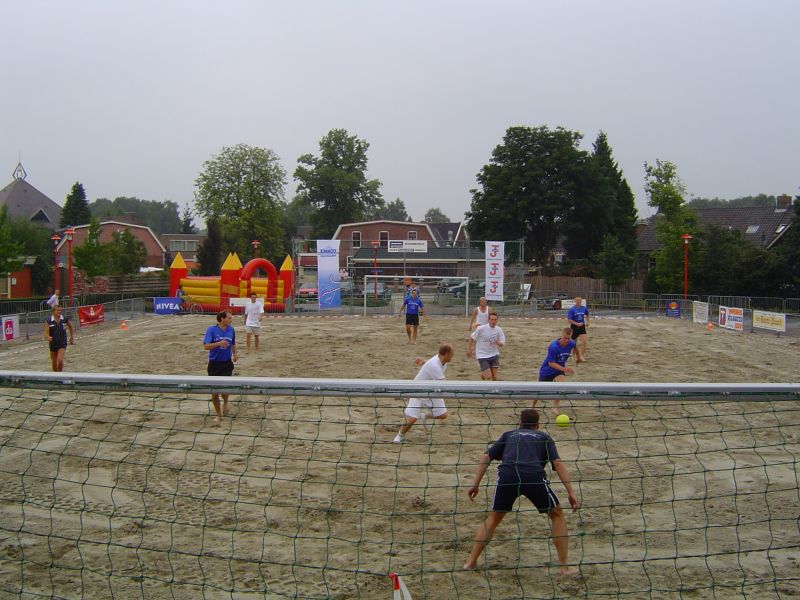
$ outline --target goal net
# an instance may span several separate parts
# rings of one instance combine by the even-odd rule
[[[128,598],[391,598],[390,573],[399,573],[413,598],[659,598],[663,597],[774,598],[797,594],[800,544],[800,424],[799,385],[587,384],[193,377],[0,371],[0,595],[11,597]],[[522,498],[498,528],[474,572],[462,570],[476,530],[490,505],[496,477],[491,467],[474,502],[466,494],[482,452],[503,432],[513,428],[534,397],[540,400],[542,427],[552,435],[583,504],[578,513],[567,512],[569,563],[578,569],[581,577],[560,579],[547,519]],[[413,426],[402,445],[393,443],[408,397],[445,397],[450,417],[444,421]],[[209,392],[231,394],[231,414],[215,427],[207,405]],[[556,427],[550,409],[555,398],[574,419],[570,427]],[[566,506],[566,492],[555,475],[551,486]]]
[[[364,276],[363,303],[364,316],[370,313],[370,306],[390,306],[392,314],[401,310],[408,284],[413,283],[425,305],[426,313],[433,314],[469,315],[469,298],[477,302],[476,293],[479,293],[476,284],[470,291],[470,280],[463,276],[454,277],[424,276],[404,277],[372,274]]]

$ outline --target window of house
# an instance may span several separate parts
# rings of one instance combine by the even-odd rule
[[[353,231],[351,236],[352,242],[352,247],[355,248],[360,248],[361,246],[361,232],[359,231]]]
[[[787,225],[785,224],[779,224],[775,232],[776,234],[780,234],[781,233],[786,229]]]
[[[746,234],[755,234],[759,229],[759,225],[749,225],[746,230]]]
[[[389,235],[389,231],[380,231],[379,234],[380,247],[384,248],[388,248]]]
[[[172,252],[196,252],[199,246],[199,242],[196,240],[171,240],[169,250]]]
[[[408,231],[408,240],[417,240],[417,231]]]

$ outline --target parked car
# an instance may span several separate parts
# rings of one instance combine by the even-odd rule
[[[447,291],[448,289],[461,283],[463,283],[464,280],[460,278],[443,278],[437,282],[437,291],[441,293]]]
[[[307,299],[317,298],[318,294],[318,287],[303,286],[305,287],[300,287],[297,291],[297,297]]]
[[[367,300],[373,298],[377,292],[378,299],[388,301],[392,300],[392,290],[384,284],[379,282],[376,284],[373,282],[369,282],[366,287]],[[363,291],[358,293],[363,294]]]
[[[567,294],[560,292],[554,294],[546,297],[542,299],[542,303],[540,307],[546,310],[561,310],[562,301],[568,298]]]
[[[483,295],[485,288],[485,281],[471,281],[469,286],[470,290],[470,297],[477,298]],[[462,281],[460,284],[451,287],[446,290],[446,292],[451,294],[458,298],[464,298],[466,295],[466,282]]]

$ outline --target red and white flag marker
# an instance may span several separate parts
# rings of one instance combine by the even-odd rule
[[[393,600],[412,600],[411,596],[407,588],[398,573],[390,573],[389,576],[392,581],[393,595]]]

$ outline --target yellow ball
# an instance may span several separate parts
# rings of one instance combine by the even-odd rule
[[[555,420],[556,424],[560,427],[568,427],[570,423],[570,419],[568,415],[564,414],[561,414],[557,416]]]

